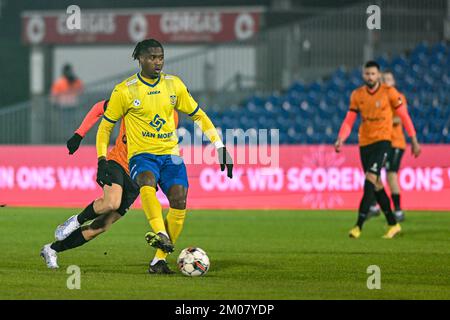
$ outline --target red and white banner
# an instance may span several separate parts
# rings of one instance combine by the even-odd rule
[[[89,10],[81,9],[79,14],[81,22],[79,30],[75,28],[72,30],[67,27],[67,21],[73,22],[73,18],[63,10],[59,11],[43,11],[25,12],[22,16],[22,38],[25,44],[84,44],[88,43],[105,44],[125,44],[134,43],[149,38],[155,38],[164,43],[199,43],[224,42],[250,39],[259,31],[260,27],[262,9],[258,7],[238,7],[234,8],[165,9],[147,10]]]
[[[341,154],[336,154],[331,146],[279,146],[279,165],[275,167],[258,164],[235,165],[234,177],[231,181],[219,169],[218,165],[187,164],[190,186],[188,200],[188,208],[261,209],[354,209],[358,207],[362,192],[364,177],[360,164],[358,146],[346,146]],[[69,156],[64,146],[0,146],[0,204],[11,206],[35,206],[80,207],[84,206],[94,199],[101,196],[102,192],[95,182],[96,172],[96,152],[94,147],[89,146],[81,147],[74,156]],[[422,155],[416,160],[407,152],[404,157],[399,177],[402,192],[402,201],[405,209],[450,210],[450,145],[424,145]],[[163,204],[168,205],[165,196],[159,191],[158,195]],[[198,155],[207,149],[197,148],[190,153]],[[139,199],[134,207],[140,207]]]

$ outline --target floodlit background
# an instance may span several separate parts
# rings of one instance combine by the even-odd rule
[[[1,59],[0,142],[9,144],[50,143],[63,143],[94,101],[109,97],[113,85],[137,70],[137,63],[130,58],[136,40],[148,37],[160,38],[166,49],[165,72],[180,75],[194,95],[222,128],[245,128],[278,127],[282,130],[280,143],[331,143],[347,108],[349,92],[361,83],[359,67],[366,59],[375,58],[385,67],[392,69],[398,78],[398,86],[410,100],[411,112],[424,142],[448,143],[449,98],[449,55],[446,40],[448,36],[448,0],[419,1],[311,1],[268,0],[258,1],[222,1],[227,7],[215,6],[209,1],[50,1],[37,2],[0,0]],[[61,76],[62,68],[67,63],[71,64],[75,73],[84,84],[83,94],[67,113],[71,113],[63,128],[48,125],[50,118],[57,122],[62,111],[47,100],[52,84]],[[65,10],[71,4],[79,4],[84,25],[87,29],[76,35],[64,32]],[[369,31],[366,27],[366,9],[371,3],[381,6],[382,30]],[[286,122],[284,115],[293,112],[299,116],[298,121]],[[192,131],[192,125],[186,121],[181,126]],[[357,137],[355,133],[350,140],[356,142]],[[48,119],[39,116],[44,111]],[[430,116],[419,120],[424,113]],[[22,123],[20,129],[13,124]],[[93,135],[87,138],[91,143]]]
[[[242,128],[247,134],[249,144],[254,144],[259,129],[279,129],[280,171],[273,171],[274,179],[265,183],[276,187],[252,185],[256,178],[246,170],[242,188],[238,185],[219,188],[218,183],[209,185],[199,180],[198,191],[247,191],[258,196],[248,203],[259,203],[260,192],[281,196],[291,193],[290,200],[274,201],[272,205],[348,208],[359,195],[363,180],[356,148],[349,148],[350,152],[335,156],[331,147],[347,110],[351,91],[362,84],[360,66],[369,59],[376,59],[383,68],[393,70],[397,80],[397,86],[407,97],[409,110],[418,132],[419,142],[432,145],[416,163],[406,155],[401,183],[403,189],[411,192],[404,200],[416,208],[427,207],[449,191],[450,177],[447,173],[450,136],[450,69],[449,24],[450,0],[331,1],[257,0],[245,1],[222,1],[220,7],[209,1],[57,1],[22,1],[0,0],[1,65],[0,90],[0,144],[7,146],[30,145],[64,145],[94,102],[109,98],[113,86],[138,71],[138,64],[130,58],[136,42],[151,37],[159,39],[165,47],[166,60],[164,71],[181,76],[191,92],[220,130]],[[82,28],[78,31],[68,30],[65,23],[68,17],[66,10],[73,3],[81,8]],[[329,174],[303,172],[303,167],[330,168],[353,167],[351,174],[340,170],[338,182],[332,181]],[[381,30],[367,29],[369,5],[378,5],[381,11]],[[187,117],[181,116],[179,134],[201,137],[202,133]],[[63,71],[77,79],[68,94],[61,82]],[[3,169],[3,187],[11,186],[18,173]],[[95,143],[95,128],[83,141],[84,149]],[[355,127],[348,144],[357,144],[357,131]],[[195,198],[196,183],[192,183],[191,198]],[[49,161],[43,156],[39,165],[44,165]],[[7,155],[17,151],[3,149]],[[347,200],[348,191],[354,194]],[[31,186],[42,184],[36,180]],[[41,148],[41,153],[52,152]],[[423,193],[431,196],[424,200]],[[315,192],[312,200],[309,191]]]

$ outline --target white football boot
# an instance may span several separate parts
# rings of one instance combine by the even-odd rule
[[[57,263],[57,255],[56,251],[51,248],[50,245],[51,244],[47,244],[41,249],[40,256],[44,258],[45,261],[48,268],[53,269],[59,268],[58,264]]]
[[[77,215],[74,215],[67,220],[62,224],[57,227],[55,231],[55,238],[60,241],[64,240],[66,238],[74,231],[80,227],[80,224],[77,219]]]

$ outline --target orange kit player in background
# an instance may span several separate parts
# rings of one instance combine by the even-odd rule
[[[406,148],[406,140],[404,135],[402,121],[397,115],[393,120],[392,142],[392,146],[386,162],[386,166],[388,183],[390,188],[392,201],[393,201],[396,219],[400,222],[404,220],[404,214],[401,207],[400,194],[400,189],[398,181],[398,173],[403,155]],[[383,81],[386,85],[396,87],[395,79],[393,73],[389,71],[385,71],[383,74]],[[405,96],[401,94],[406,108],[407,106],[407,101]]]
[[[398,173],[403,155],[406,148],[406,141],[401,120],[398,116],[395,116],[393,120],[392,141],[392,145],[387,157],[386,164],[387,178],[391,194],[392,201],[394,205],[394,214],[398,222],[404,221],[404,212],[402,211],[400,197],[400,187],[398,181]],[[386,85],[395,87],[396,85],[395,77],[391,71],[385,70],[382,74],[382,80]],[[368,217],[377,216],[381,213],[375,202],[371,209]],[[407,108],[407,101],[405,96],[401,93],[400,93],[403,103]]]
[[[58,268],[57,259],[57,253],[78,247],[93,239],[100,234],[108,230],[112,224],[124,216],[139,194],[139,188],[135,182],[129,177],[129,169],[127,156],[126,133],[124,121],[122,121],[119,134],[116,140],[114,147],[109,151],[107,156],[108,164],[108,174],[111,178],[112,185],[103,185],[103,196],[97,199],[87,206],[80,214],[72,216],[65,222],[56,228],[55,235],[56,241],[51,244],[45,245],[41,251],[41,256],[45,259],[46,263],[49,268]],[[73,136],[68,140],[67,145],[70,154],[73,154],[78,148],[83,138],[87,133],[102,117],[108,106],[108,100],[103,100],[96,103],[87,114],[82,123]],[[174,111],[175,126],[178,127],[178,114]],[[82,226],[86,221],[95,220],[87,226]]]
[[[381,83],[380,67],[375,61],[369,61],[364,65],[363,72],[364,85],[352,92],[350,100],[350,108],[342,125],[335,146],[336,152],[340,152],[344,142],[349,135],[359,113],[362,119],[359,131],[359,140],[361,161],[366,177],[364,185],[364,194],[360,204],[356,226],[350,230],[349,236],[353,238],[359,238],[364,223],[374,198],[378,202],[386,217],[389,227],[388,231],[383,237],[387,239],[391,239],[402,230],[397,222],[390,205],[390,200],[385,191],[380,176],[381,171],[391,147],[394,113],[400,117],[405,128],[412,141],[412,153],[417,157],[420,153],[420,147],[417,141],[415,129],[399,92],[394,88]]]

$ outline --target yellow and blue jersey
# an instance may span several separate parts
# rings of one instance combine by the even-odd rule
[[[157,79],[147,79],[140,74],[136,74],[117,85],[112,92],[108,107],[104,115],[104,119],[113,124],[123,117],[127,131],[128,159],[138,154],[147,153],[158,155],[179,155],[177,132],[173,114],[175,109],[193,117],[198,113],[200,109],[197,102],[193,98],[180,78],[174,75],[161,73]]]

